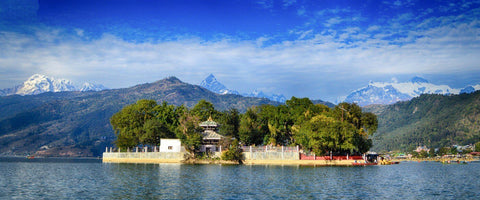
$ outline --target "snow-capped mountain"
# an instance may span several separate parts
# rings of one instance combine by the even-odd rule
[[[220,94],[239,94],[237,91],[228,89],[223,84],[218,81],[217,80],[213,74],[211,74],[203,80],[199,85],[213,92]]]
[[[476,90],[480,90],[480,85],[475,85],[477,86],[468,86],[460,90],[460,94],[462,94],[467,93],[467,94],[475,92]]]
[[[50,77],[45,75],[35,74],[26,80],[23,84],[16,86],[13,88],[9,88],[0,90],[0,95],[4,96],[16,94],[21,95],[33,95],[40,94],[46,92],[52,92],[75,91],[98,91],[106,89],[103,85],[98,85],[89,83],[85,83],[80,86],[78,86],[69,80],[63,79],[58,79]]]
[[[265,98],[269,99],[273,101],[282,102],[282,103],[286,102],[286,97],[284,95],[280,94],[276,94],[268,95],[262,92],[263,91],[258,91],[256,88],[254,91],[248,94],[245,93],[241,95],[248,97],[252,97]]]
[[[213,74],[211,74],[205,78],[199,85],[209,90],[218,94],[233,94],[240,95],[240,93],[235,90],[228,89],[228,88],[217,80]],[[277,94],[268,95],[262,92],[263,91],[254,90],[254,91],[250,93],[245,93],[241,96],[252,97],[265,98],[269,99],[273,101],[282,102],[282,103],[286,101],[285,95]]]
[[[439,85],[433,84],[422,78],[418,77],[414,77],[408,82],[370,82],[367,86],[354,91],[347,96],[344,101],[347,102],[354,102],[362,106],[373,104],[391,104],[396,102],[409,100],[422,94],[442,94],[446,95],[451,94],[470,93],[480,89],[480,85],[471,86],[461,89],[452,88],[447,85]]]
[[[87,83],[84,83],[80,89],[80,91],[99,91],[107,89],[109,89],[100,84],[94,84],[86,82]]]

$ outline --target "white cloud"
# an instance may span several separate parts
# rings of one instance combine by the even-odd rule
[[[296,0],[284,0],[283,2],[283,6],[285,7],[288,7],[296,3]]]
[[[271,9],[273,6],[274,5],[274,1],[272,0],[259,0],[255,2],[257,3],[257,4],[266,9]]]
[[[325,26],[328,27],[341,23],[343,20],[339,17],[335,17],[331,18],[327,20],[326,19]]]
[[[369,26],[367,30],[368,32],[372,32],[380,30],[381,27],[377,25],[371,25],[373,26]]]
[[[417,24],[417,28],[405,31],[406,36],[392,40],[387,38],[391,37],[395,32],[391,26],[370,25],[364,33],[360,27],[343,28],[342,30],[328,29],[318,34],[311,29],[293,32],[299,36],[298,40],[286,40],[268,45],[264,44],[272,39],[267,36],[248,41],[229,40],[207,41],[197,38],[184,38],[174,41],[135,43],[128,42],[112,35],[105,35],[98,39],[86,40],[83,31],[76,30],[70,35],[59,29],[38,29],[35,34],[29,35],[10,32],[0,32],[0,81],[2,88],[11,86],[13,77],[20,81],[35,73],[43,73],[48,75],[70,79],[76,81],[92,81],[103,84],[111,88],[131,86],[135,84],[155,81],[168,76],[174,75],[189,83],[198,83],[209,73],[219,74],[230,77],[223,83],[242,92],[249,92],[256,87],[277,88],[273,93],[282,93],[288,96],[306,93],[311,91],[300,91],[292,86],[306,81],[314,88],[320,88],[332,82],[348,84],[352,77],[415,74],[446,74],[469,71],[480,72],[478,67],[480,51],[480,21],[475,19],[470,21],[455,21],[459,18],[454,16],[434,19],[427,19]],[[329,20],[329,24],[341,23],[341,19],[337,17]],[[335,85],[321,91],[333,91]],[[404,19],[408,19],[409,15],[402,15]],[[309,94],[312,96],[329,94]],[[376,35],[368,35],[373,31]]]
[[[297,15],[301,16],[305,16],[306,12],[305,6],[304,8],[303,6],[297,10]]]

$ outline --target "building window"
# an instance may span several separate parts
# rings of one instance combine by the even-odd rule
[[[173,146],[168,146],[168,150],[172,150],[173,148]]]

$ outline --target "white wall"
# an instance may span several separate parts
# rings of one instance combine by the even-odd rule
[[[160,139],[160,152],[180,152],[181,150],[181,143],[179,139]],[[169,148],[170,146],[170,150]]]

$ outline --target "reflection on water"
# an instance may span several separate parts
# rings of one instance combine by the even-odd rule
[[[313,198],[330,199],[369,199],[374,198],[387,199],[476,199],[480,198],[479,163],[472,163],[465,165],[444,165],[433,162],[406,162],[398,165],[384,166],[350,167],[269,166],[265,165],[247,166],[225,165],[142,164],[121,164],[101,163],[97,160],[47,160],[40,161],[10,160],[0,157],[0,199],[154,199],[275,199],[279,198],[298,199]]]

